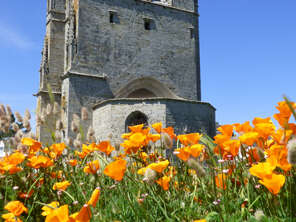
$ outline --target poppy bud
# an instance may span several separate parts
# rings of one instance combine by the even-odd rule
[[[288,142],[287,146],[288,152],[288,162],[291,164],[295,165],[296,163],[296,139],[292,139]]]

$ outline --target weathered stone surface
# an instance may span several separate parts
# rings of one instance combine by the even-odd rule
[[[206,131],[209,135],[214,135],[215,129],[215,109],[210,105],[201,101],[199,43],[197,1],[191,0],[47,0],[48,4],[46,33],[40,75],[40,90],[38,97],[40,108],[44,108],[49,100],[46,93],[48,83],[55,93],[57,100],[61,105],[61,117],[65,126],[63,138],[76,136],[70,131],[73,114],[80,115],[81,107],[87,107],[90,112],[88,120],[83,122],[83,128],[86,132],[89,126],[93,126],[98,139],[106,139],[111,133],[114,139],[119,140],[120,134],[126,130],[125,122],[132,112],[138,111],[146,115],[149,124],[160,121],[166,126],[174,126],[177,133],[199,131]],[[37,129],[41,140],[49,138],[42,129]]]
[[[164,127],[173,126],[177,134],[195,132],[199,132],[206,133],[211,136],[215,136],[215,108],[208,103],[199,102],[195,101],[178,99],[156,98],[152,98],[148,99],[116,99],[106,100],[94,106],[93,117],[93,124],[97,138],[101,140],[106,140],[111,133],[114,141],[121,141],[120,135],[126,132],[127,127],[126,122],[129,116],[135,112],[140,112],[147,116],[148,124],[150,125],[157,122],[162,122]]]

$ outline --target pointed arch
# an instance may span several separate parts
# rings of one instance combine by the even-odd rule
[[[153,78],[149,77],[145,77],[143,78],[139,78],[131,81],[115,93],[115,97],[118,98],[144,98],[157,97],[174,98],[178,98],[170,89],[159,81]]]

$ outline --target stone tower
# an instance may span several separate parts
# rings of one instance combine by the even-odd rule
[[[40,69],[40,84],[38,93],[36,94],[37,98],[37,111],[40,115],[42,109],[46,109],[47,104],[50,102],[48,91],[49,90],[48,85],[51,89],[56,101],[59,103],[61,102],[61,90],[62,82],[61,78],[64,73],[64,56],[65,34],[65,0],[47,0],[46,30],[46,34],[44,40],[44,44],[42,52],[42,59]],[[48,142],[52,139],[48,128],[54,128],[56,124],[52,121],[48,121],[51,126],[45,126],[41,127],[37,126],[37,134],[38,138],[42,141]]]
[[[97,138],[101,140],[106,139],[111,133],[114,140],[119,140],[121,134],[127,130],[127,126],[139,123],[149,124],[160,121],[166,126],[173,126],[178,134],[199,131],[204,131],[213,136],[215,132],[215,108],[208,103],[201,102],[199,44],[198,9],[196,0],[163,0],[159,1],[149,0],[48,0],[47,31],[43,53],[40,82],[40,89],[38,96],[40,107],[44,105],[48,100],[44,86],[49,83],[61,105],[61,114],[65,127],[64,137],[73,136],[70,129],[73,113],[79,114],[82,106],[86,107],[92,112],[86,126],[93,126]]]

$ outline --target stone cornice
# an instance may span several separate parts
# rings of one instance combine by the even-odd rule
[[[70,77],[70,76],[74,76],[87,77],[92,78],[105,79],[103,80],[107,79],[107,76],[105,74],[99,75],[84,73],[82,73],[78,72],[69,70],[62,76],[61,77],[62,81],[63,80]]]
[[[154,98],[117,98],[104,100],[93,106],[93,110],[101,106],[103,106],[109,103],[114,102],[135,102],[142,103],[146,101],[153,102],[162,102],[169,101],[178,102],[182,102],[196,104],[206,105],[210,107],[215,110],[217,109],[209,103],[207,102],[198,101],[179,98],[180,99],[170,98],[156,97]]]
[[[49,94],[49,91],[45,90],[40,90],[35,94],[32,95],[34,96],[38,96],[44,94]],[[52,91],[51,93],[57,95],[61,95],[61,92],[56,92]]]

